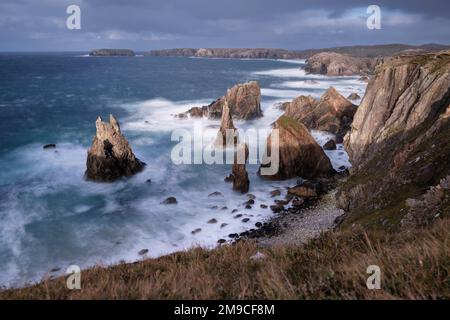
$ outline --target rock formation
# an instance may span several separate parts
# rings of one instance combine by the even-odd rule
[[[349,224],[357,222],[375,225],[395,224],[411,210],[412,199],[421,199],[430,187],[438,185],[440,180],[447,176],[450,168],[450,51],[433,54],[413,55],[401,56],[388,59],[376,69],[374,77],[369,84],[362,102],[355,115],[351,131],[346,135],[344,143],[352,164],[351,176],[338,192],[338,202],[341,207],[349,211],[344,223]],[[436,217],[439,211],[435,207],[426,209],[428,215]]]
[[[333,52],[322,52],[312,56],[307,59],[307,63],[305,69],[307,72],[315,74],[321,74],[331,76],[339,76],[362,75],[371,74],[375,65],[376,65],[377,61],[376,59],[353,57],[345,54],[341,54]]]
[[[301,96],[293,100],[285,109],[285,115],[294,119],[304,124],[308,129],[312,129],[326,131],[337,135],[340,141],[339,137],[343,137],[349,129],[355,112],[356,112],[357,106],[353,104],[340,94],[331,86],[322,96],[319,101],[310,96]]]
[[[233,190],[243,193],[248,193],[250,183],[246,169],[246,163],[248,156],[248,148],[246,144],[241,144],[236,147],[236,150],[234,158],[234,162],[232,166],[232,171],[231,175],[226,178],[225,180],[233,183]],[[240,157],[243,157],[242,161],[240,162],[239,153],[244,153]]]
[[[328,176],[334,172],[330,160],[326,155],[323,150],[316,142],[310,134],[305,126],[294,119],[286,116],[282,116],[273,124],[273,129],[279,129],[279,169],[276,174],[269,176],[261,176],[268,179],[279,180],[300,177],[308,179],[319,176]],[[268,156],[271,156],[272,133],[267,140],[267,144]],[[268,167],[269,163],[261,166]]]
[[[222,116],[222,112],[225,102],[227,103],[230,109],[231,115],[235,118],[243,120],[248,120],[260,117],[262,116],[261,103],[261,91],[258,82],[254,81],[241,84],[238,84],[227,90],[226,95],[212,102],[210,105],[201,107],[194,107],[187,111],[192,117],[197,117],[206,116],[211,119],[220,119]]]
[[[227,91],[225,98],[230,108],[231,114],[235,117],[239,119],[249,120],[255,118],[262,116],[261,103],[261,91],[258,82],[254,81],[252,81],[245,83],[236,85],[229,89]]]
[[[95,181],[103,181],[107,182],[116,180],[122,177],[130,176],[140,171],[144,168],[145,164],[136,158],[131,149],[128,142],[122,134],[118,123],[114,116],[110,115],[110,122],[108,123],[102,121],[100,117],[96,119],[96,134],[93,140],[92,145],[88,152],[87,161],[87,169],[85,174],[87,179]]]
[[[234,126],[230,110],[226,101],[224,102],[222,113],[221,124],[215,144],[217,146],[226,147],[235,145],[238,141],[237,132],[236,128]]]
[[[128,49],[94,49],[96,50],[92,50],[89,54],[91,56],[135,56],[135,54],[132,50]]]

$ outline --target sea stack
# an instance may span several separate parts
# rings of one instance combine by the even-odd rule
[[[243,193],[247,193],[249,191],[249,187],[250,183],[246,169],[246,163],[249,153],[248,148],[246,144],[241,144],[236,147],[236,151],[234,157],[234,162],[232,166],[232,174],[226,178],[227,181],[231,181],[233,184],[233,190]]]
[[[139,172],[144,168],[145,164],[136,158],[128,142],[122,134],[120,128],[119,124],[112,114],[110,116],[110,123],[104,122],[99,116],[96,121],[96,134],[94,137],[91,148],[89,149],[86,163],[87,167],[85,175],[88,180],[104,182],[111,182],[121,178],[130,176]]]
[[[317,143],[303,124],[292,118],[286,116],[282,116],[273,124],[273,129],[278,129],[279,145],[279,168],[278,172],[272,175],[261,175],[262,177],[272,180],[281,180],[299,177],[307,179],[323,176],[329,176],[335,172],[328,157],[323,150]],[[268,156],[271,157],[272,133],[267,140],[267,144]],[[262,168],[271,166],[272,163],[261,165]]]
[[[237,135],[237,131],[234,126],[230,110],[226,101],[223,106],[221,121],[221,125],[217,137],[215,144],[217,146],[221,146],[226,147],[236,145],[238,139]]]

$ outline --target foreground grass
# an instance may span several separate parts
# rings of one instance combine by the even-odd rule
[[[360,230],[329,232],[305,245],[262,248],[253,242],[243,242],[230,246],[224,246],[210,251],[199,248],[155,259],[151,259],[131,264],[124,264],[107,268],[97,267],[81,272],[82,289],[73,291],[66,290],[64,278],[48,280],[30,287],[0,292],[0,299],[277,299],[425,299],[450,298],[450,219],[442,219],[429,228],[394,234],[375,230],[369,231]],[[366,268],[373,264],[381,267],[381,290],[368,290],[366,286]],[[266,255],[265,259],[255,261],[249,258],[259,251]]]

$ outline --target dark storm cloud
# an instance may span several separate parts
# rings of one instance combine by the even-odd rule
[[[450,2],[445,0],[413,1],[336,1],[314,0],[299,1],[289,0],[230,0],[226,1],[204,0],[167,0],[163,1],[135,0],[122,1],[116,0],[3,0],[0,4],[0,50],[88,50],[94,47],[128,47],[139,50],[169,47],[279,47],[296,49],[358,44],[389,43],[397,42],[417,44],[435,42],[450,43]],[[366,28],[365,21],[367,15],[365,10],[369,4],[378,4],[382,10],[382,30],[371,31]],[[68,31],[65,24],[67,16],[66,9],[69,4],[79,4],[82,14],[82,30]]]

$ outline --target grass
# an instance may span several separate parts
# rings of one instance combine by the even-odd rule
[[[450,299],[450,219],[446,218],[425,229],[415,229],[400,233],[392,233],[384,231],[358,229],[328,232],[304,245],[295,245],[261,248],[254,242],[247,241],[210,250],[198,248],[155,259],[146,260],[132,264],[123,264],[107,268],[97,267],[83,271],[81,275],[82,289],[73,291],[66,289],[64,277],[50,280],[25,288],[0,292],[0,299],[423,299],[428,298],[435,299]],[[366,288],[367,267],[374,264],[381,268],[381,290],[370,290]],[[249,258],[259,251],[266,255],[266,259],[255,261]]]

